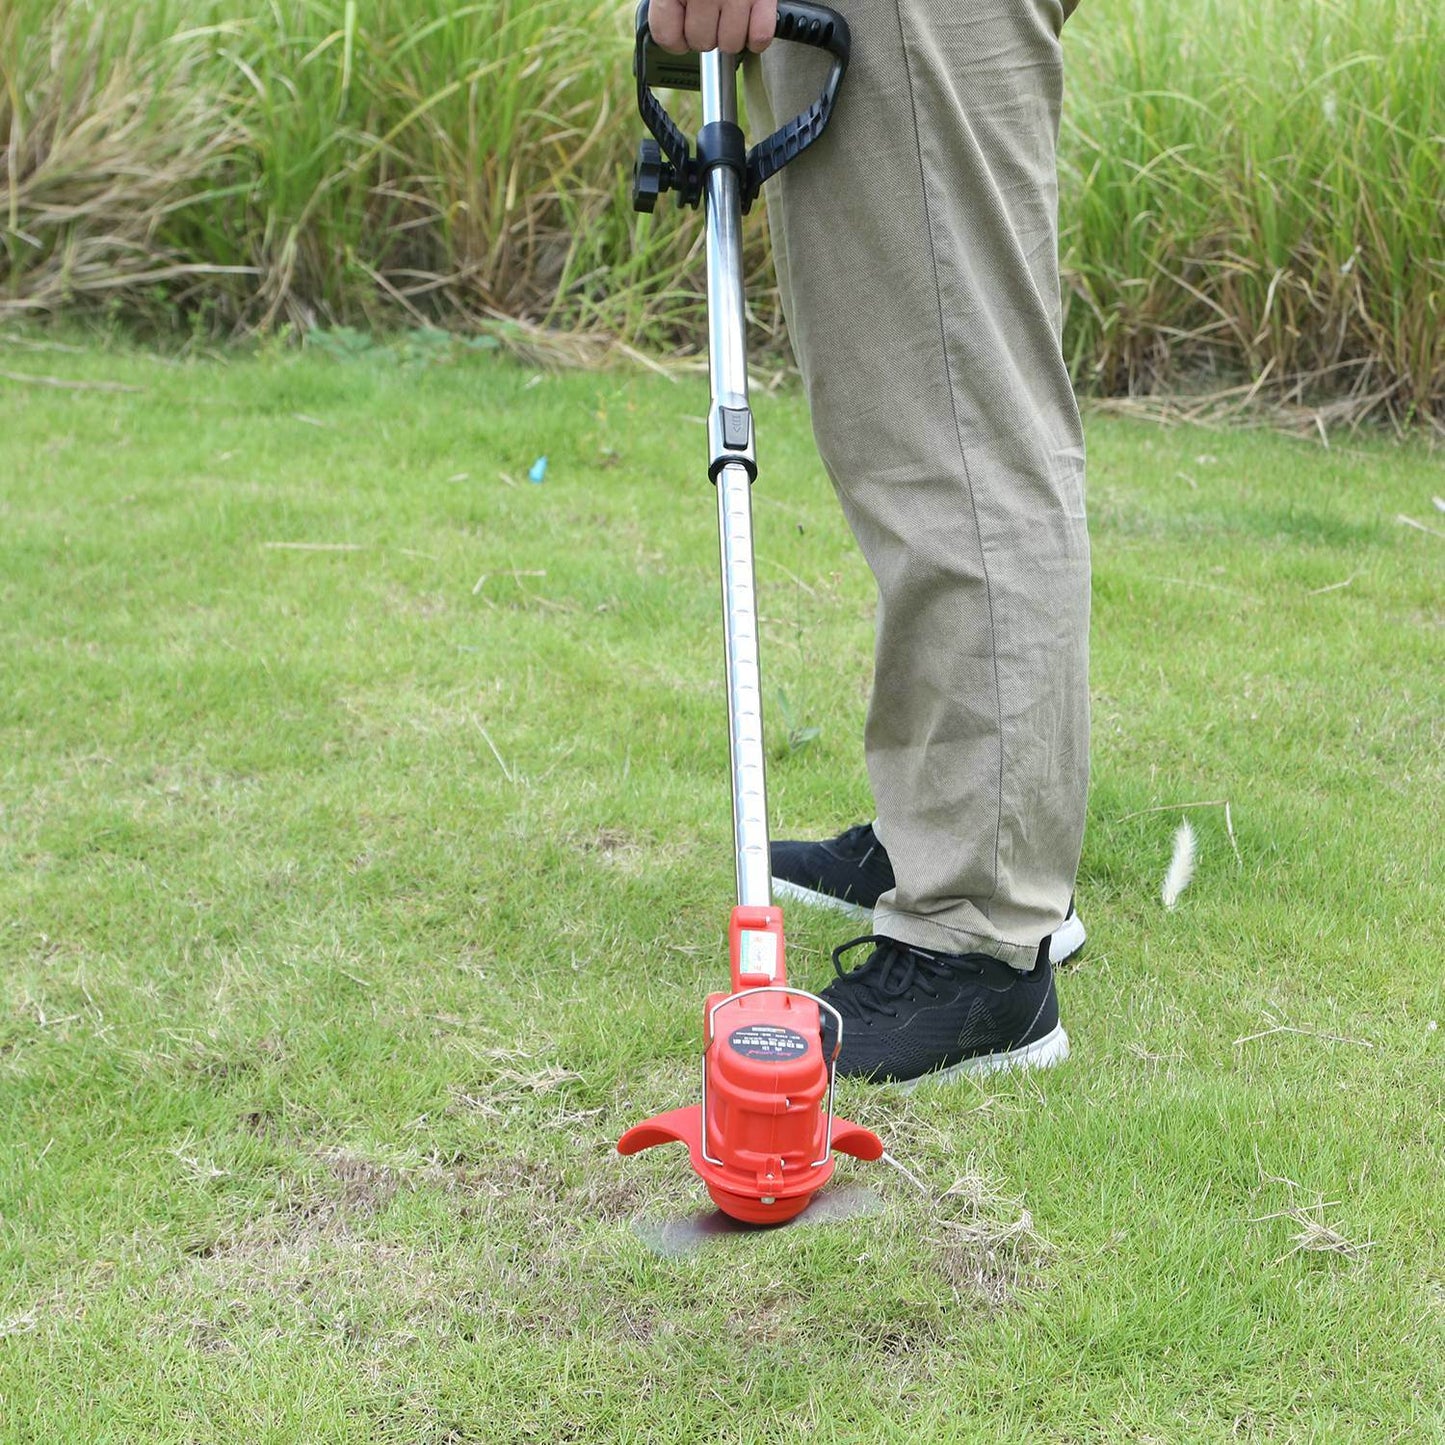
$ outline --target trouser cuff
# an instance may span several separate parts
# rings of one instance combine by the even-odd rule
[[[913,947],[944,954],[981,954],[997,959],[1022,972],[1030,972],[1046,951],[1047,939],[1030,944],[1014,943],[966,929],[954,927],[939,920],[901,912],[889,907],[879,906],[873,911],[874,932]]]

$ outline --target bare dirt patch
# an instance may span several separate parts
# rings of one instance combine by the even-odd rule
[[[571,846],[589,859],[632,876],[640,875],[649,861],[649,846],[646,840],[620,827],[603,825],[590,832],[572,834],[569,839]]]

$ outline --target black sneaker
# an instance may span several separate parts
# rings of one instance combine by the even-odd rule
[[[859,917],[869,914],[880,896],[894,887],[895,879],[889,859],[871,824],[867,823],[850,828],[837,838],[824,842],[778,841],[771,844],[772,889],[776,895],[821,906],[829,906]]]
[[[832,953],[837,977],[820,994],[842,1016],[842,1046],[836,1065],[839,1075],[914,1085],[925,1078],[938,1080],[1005,1069],[1043,1068],[1062,1062],[1069,1054],[1068,1038],[1060,1023],[1051,962],[1044,958],[1027,975],[987,955],[943,955],[907,946],[884,936],[870,935],[846,943]],[[864,943],[875,945],[866,963],[849,973],[843,971],[842,955]],[[823,1012],[824,1053],[831,1052],[835,1037],[833,1020]]]
[[[833,909],[866,920],[882,894],[894,887],[894,874],[888,857],[871,824],[860,824],[827,842],[777,841],[771,845],[772,888],[775,896]],[[1052,964],[1062,964],[1081,950],[1087,937],[1071,898],[1066,920],[1051,937],[1049,957]]]

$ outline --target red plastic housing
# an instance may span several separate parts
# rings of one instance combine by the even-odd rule
[[[869,1160],[880,1158],[884,1147],[876,1135],[849,1121],[831,1118],[830,1064],[823,1054],[819,1000],[787,986],[781,909],[736,907],[729,930],[733,994],[709,994],[704,1015],[703,1103],[659,1115],[626,1131],[616,1147],[625,1156],[664,1142],[684,1142],[692,1163],[718,1207],[731,1217],[753,1223],[781,1223],[800,1213],[833,1174],[835,1150]]]

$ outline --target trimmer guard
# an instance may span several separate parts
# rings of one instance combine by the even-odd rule
[[[619,1154],[631,1155],[661,1144],[676,1142],[686,1145],[694,1171],[703,1179],[710,1195],[722,1213],[748,1224],[782,1224],[798,1215],[833,1175],[833,1159],[778,1187],[774,1196],[763,1196],[756,1192],[742,1193],[730,1187],[726,1172],[706,1163],[702,1155],[702,1106],[696,1104],[665,1112],[630,1128],[617,1143]],[[846,1119],[833,1118],[830,1131],[830,1150],[868,1161],[878,1160],[883,1152],[882,1141],[869,1130]]]

